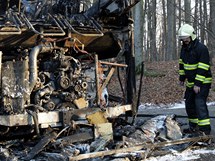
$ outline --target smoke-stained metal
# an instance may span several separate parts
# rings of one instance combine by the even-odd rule
[[[37,46],[36,46],[31,50],[29,58],[30,74],[29,80],[30,88],[30,92],[32,91],[36,83],[38,77],[37,62],[38,61],[37,58],[39,54],[45,52],[49,52],[53,49],[52,45],[39,45]]]
[[[116,113],[123,113],[131,110],[130,100],[128,105],[124,104],[113,108],[110,100],[107,86],[114,74],[114,67],[130,69],[130,63],[125,61],[124,56],[128,58],[133,56],[130,47],[131,42],[130,34],[131,16],[130,9],[132,5],[128,0],[99,0],[91,4],[81,0],[14,0],[12,1],[0,1],[0,101],[2,102],[0,106],[0,136],[21,135],[23,134],[22,127],[29,129],[25,132],[35,133],[39,136],[42,129],[50,127],[64,127],[71,123],[74,118],[86,117],[86,114],[102,109],[112,113],[110,117]],[[13,133],[13,129],[21,129],[19,132]],[[127,82],[127,87],[132,82]],[[132,91],[126,93],[132,94]]]

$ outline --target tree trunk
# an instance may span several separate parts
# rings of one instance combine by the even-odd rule
[[[152,21],[151,25],[150,36],[150,44],[151,44],[150,46],[151,50],[150,48],[152,59],[152,61],[156,61],[158,60],[156,43],[156,25],[157,27],[156,22],[156,0],[152,0],[152,1],[151,5],[152,4],[151,8],[152,6],[152,10],[151,21]]]
[[[182,18],[181,5],[181,0],[178,0],[179,11],[178,12],[178,17],[179,21],[178,19],[178,25],[179,27],[177,28],[177,32],[180,26],[181,28],[182,22]],[[180,56],[181,42],[179,39],[178,42],[177,47],[178,45],[177,51],[178,55],[177,59],[179,59]],[[177,38],[178,40],[178,37]]]
[[[204,32],[205,21],[203,17],[203,11],[202,2],[204,1],[200,0],[200,4],[199,2],[200,6],[199,4],[200,19],[200,25],[201,23],[200,30],[200,41],[203,42],[204,42],[204,34],[205,30]]]
[[[165,60],[166,58],[166,54],[164,53],[167,53],[167,48],[166,44],[167,40],[166,25],[166,3],[165,2],[167,1],[163,0],[162,1],[163,16],[162,19],[163,19],[162,30],[163,28],[162,37],[162,51],[161,49],[162,55],[162,60]]]
[[[191,1],[189,0],[184,0],[184,4],[185,14],[185,23],[191,24]]]
[[[151,50],[150,43],[150,37],[151,23],[151,15],[152,11],[150,5],[150,1],[148,0],[146,0],[147,10],[147,42],[146,40],[147,44],[147,52],[146,50],[147,56],[147,58],[150,62],[151,58],[151,53],[150,48]]]
[[[176,47],[175,41],[176,37],[175,32],[174,20],[175,10],[174,4],[175,0],[167,0],[167,51],[166,55],[167,53],[167,59],[165,60],[173,60],[173,56],[175,51],[175,45]]]
[[[214,43],[215,45],[215,35],[214,37],[215,33],[215,8],[214,10],[215,6],[215,2],[214,0],[210,0],[210,13],[209,26],[210,34],[208,34],[208,40],[209,38],[208,43],[209,41],[208,45],[211,57],[214,57],[215,48]]]
[[[204,22],[204,26],[207,26],[208,22],[208,18],[207,14],[208,16],[207,7],[206,1],[203,1],[203,12],[204,12],[203,16]],[[208,41],[207,36],[208,35],[205,31],[204,29],[204,39],[203,43],[207,43],[207,39]]]
[[[143,11],[143,4],[144,6],[143,0],[141,0],[134,8],[133,12],[134,22],[134,44],[135,60],[135,64],[137,71],[141,66],[141,64],[143,60],[143,31],[144,21],[145,15]]]
[[[174,19],[173,20],[173,41],[172,39],[173,47],[173,60],[176,60],[177,59],[177,55],[176,42],[177,42],[176,39],[177,39],[176,32],[176,18],[177,18],[176,14],[173,14]],[[176,13],[175,11],[176,7],[175,9],[176,3],[176,1],[174,0],[173,0],[172,4],[173,2],[174,12]]]
[[[198,10],[199,0],[195,0],[195,4],[194,17],[193,28],[194,26],[195,31],[197,31],[198,19]]]

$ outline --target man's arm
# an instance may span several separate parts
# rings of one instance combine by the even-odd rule
[[[199,56],[199,60],[197,69],[197,73],[195,79],[195,83],[194,81],[195,86],[201,87],[201,86],[205,80],[206,77],[210,69],[210,59],[208,50],[206,46],[204,46],[201,48],[202,49],[198,51]]]
[[[184,67],[184,63],[182,59],[182,56],[180,56],[179,63],[179,81],[180,85],[184,85],[185,79],[186,78],[185,75]]]

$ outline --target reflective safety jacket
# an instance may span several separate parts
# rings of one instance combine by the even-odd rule
[[[179,61],[179,76],[180,74],[179,80],[184,82],[186,79],[186,85],[188,88],[192,88],[195,84],[196,85],[200,87],[204,85],[209,86],[211,85],[212,80],[212,76],[210,68],[210,60],[209,53],[207,48],[204,44],[200,43],[198,39],[196,39],[189,44],[190,45],[183,44],[181,49],[181,53]]]

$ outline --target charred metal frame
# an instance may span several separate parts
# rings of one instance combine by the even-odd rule
[[[93,4],[88,9],[80,11],[80,2],[65,0],[53,0],[48,3],[41,0],[35,0],[35,5],[30,1],[15,0],[11,1],[0,2],[0,65],[0,86],[1,92],[0,123],[0,127],[13,127],[32,126],[38,136],[41,128],[54,127],[65,127],[74,118],[81,118],[80,115],[86,116],[90,112],[101,110],[101,94],[108,84],[114,72],[116,67],[121,67],[126,68],[126,82],[127,96],[125,104],[120,106],[102,108],[106,113],[107,117],[113,117],[129,111],[136,112],[133,108],[136,92],[135,68],[133,43],[133,32],[130,9],[140,0],[124,0],[120,1],[116,0],[99,0]],[[111,68],[102,84],[100,82],[99,64],[106,65]],[[87,89],[89,86],[93,86],[95,82],[96,91]],[[125,58],[123,63],[119,63],[123,56]],[[115,61],[109,61],[109,58],[114,58]],[[77,102],[82,105],[76,107]],[[92,59],[94,63],[91,63]]]

